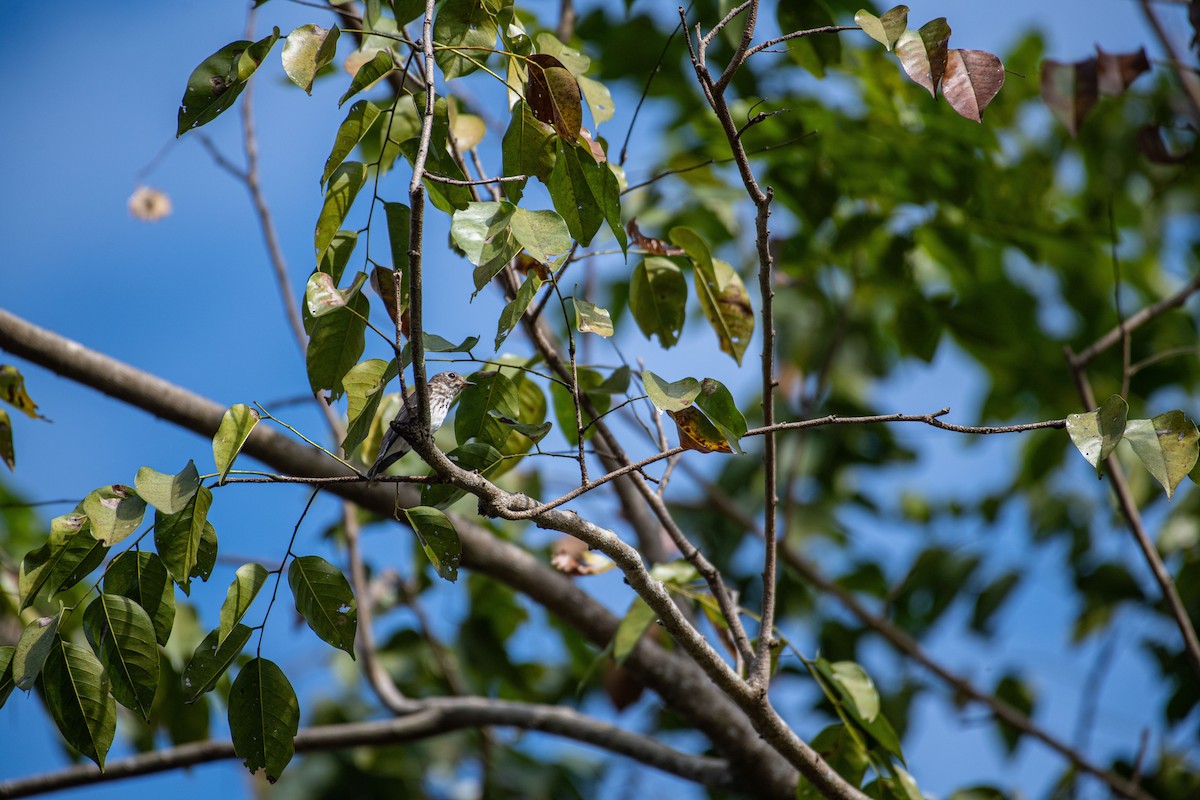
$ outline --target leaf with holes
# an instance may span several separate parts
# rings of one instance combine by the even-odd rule
[[[230,691],[228,717],[235,755],[243,760],[252,774],[263,767],[268,783],[275,783],[294,755],[294,738],[299,729],[300,713],[299,704],[293,688],[280,668],[268,659],[256,658],[246,664],[239,673]]]
[[[32,418],[43,418],[37,411],[37,405],[28,394],[25,388],[23,376],[18,369],[10,365],[0,365],[0,399]]]
[[[288,580],[294,596],[296,610],[320,638],[335,647],[345,651],[354,659],[354,642],[357,625],[357,604],[348,582],[340,570],[319,556],[301,556],[293,560],[288,570]]]

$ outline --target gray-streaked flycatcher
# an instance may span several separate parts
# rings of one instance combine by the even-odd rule
[[[417,418],[417,396],[413,386],[390,426],[385,429],[376,460],[366,474],[371,481],[412,449],[411,445],[401,434],[399,430],[415,423]],[[436,433],[442,425],[453,401],[460,391],[471,383],[455,372],[444,372],[430,378],[427,385],[430,405],[430,433]]]

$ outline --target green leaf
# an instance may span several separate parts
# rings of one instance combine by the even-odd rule
[[[178,473],[173,475],[159,472],[144,466],[139,469],[135,479],[135,487],[138,495],[145,501],[165,513],[176,513],[182,510],[200,486],[200,479],[198,471],[193,461],[189,460],[186,466]]]
[[[613,336],[614,331],[613,324],[609,312],[605,309],[597,306],[585,300],[574,297],[573,301],[576,329],[583,333],[595,333],[605,338]]]
[[[306,305],[310,319],[317,319],[347,306],[360,292],[368,277],[365,272],[358,272],[349,287],[343,290],[338,288],[331,276],[321,271],[314,271],[307,282],[305,294]]]
[[[986,635],[991,632],[991,623],[995,615],[1000,609],[1005,601],[1019,584],[1021,579],[1021,573],[1014,571],[1010,571],[991,582],[979,593],[973,608],[970,626],[972,630]]]
[[[577,370],[581,400],[580,414],[584,428],[584,439],[594,436],[595,428],[589,425],[593,419],[582,401],[584,394],[590,399],[600,414],[604,414],[611,406],[611,395],[598,389],[604,384],[604,379],[599,373],[591,369],[581,368]],[[573,447],[579,442],[573,393],[559,383],[551,383],[550,388],[556,418],[564,436]]]
[[[347,433],[342,445],[346,453],[353,453],[368,435],[387,384],[399,371],[395,360],[369,359],[355,365],[342,380],[348,399],[348,418]]]
[[[660,344],[665,348],[671,348],[679,339],[686,316],[687,283],[682,271],[671,259],[659,256],[648,256],[635,266],[631,278],[629,304],[635,321],[647,339],[657,334]]]
[[[0,365],[0,399],[32,418],[36,419],[42,417],[37,411],[37,406],[25,389],[24,378],[18,369],[10,365]]]
[[[597,164],[586,147],[574,146],[560,140],[557,150],[556,159],[547,184],[554,207],[566,222],[570,235],[583,246],[589,245],[605,219],[599,200],[594,196],[591,186],[592,180],[599,185],[601,178],[594,176],[590,182],[584,171],[593,173],[608,172],[607,164]]]
[[[826,763],[853,786],[860,786],[869,764],[869,754],[863,747],[860,739],[844,724],[837,724],[824,728],[811,742],[812,748],[818,752]],[[823,796],[808,780],[801,780],[797,788],[796,800],[823,800]]]
[[[358,193],[366,181],[368,171],[365,164],[354,161],[344,161],[335,168],[328,179],[327,188],[322,208],[316,225],[314,237],[315,252],[318,256],[331,244],[337,231],[341,228]]]
[[[503,448],[511,432],[510,428],[488,412],[493,411],[501,417],[516,422],[520,415],[520,402],[517,387],[508,377],[497,372],[489,373],[477,373],[471,376],[474,385],[466,387],[460,394],[454,422],[455,439],[459,442],[475,439],[499,450]]]
[[[329,390],[334,399],[340,398],[344,391],[343,378],[358,362],[365,347],[366,318],[369,312],[369,302],[362,293],[358,293],[343,307],[314,320],[306,354],[306,365],[312,391]]]
[[[333,147],[326,161],[320,184],[324,186],[336,170],[355,149],[375,123],[382,112],[380,108],[371,102],[363,100],[352,105],[345,119],[341,124],[335,138]],[[385,55],[387,50],[380,54]],[[388,58],[390,64],[390,54]]]
[[[239,673],[230,691],[228,718],[235,753],[252,773],[263,767],[268,783],[276,782],[294,754],[294,738],[299,729],[300,713],[299,704],[294,691],[283,672],[271,661],[257,657],[246,664]]]
[[[680,411],[687,407],[691,406],[701,392],[701,383],[693,378],[687,377],[675,382],[670,383],[648,370],[643,370],[642,379],[648,396],[654,406],[662,411]]]
[[[206,519],[201,535],[196,561],[189,573],[190,578],[199,578],[203,581],[207,581],[215,567],[218,548],[218,542],[215,529]]]
[[[696,404],[715,425],[728,442],[734,452],[742,453],[739,443],[740,438],[745,435],[748,428],[744,415],[740,412],[732,395],[724,385],[712,378],[704,378],[700,385],[700,391],[695,400]]]
[[[496,449],[487,444],[479,442],[469,442],[455,448],[446,454],[449,459],[465,470],[475,472],[487,477],[501,461],[502,456]],[[422,505],[444,509],[463,496],[465,491],[449,484],[437,484],[424,487],[422,494]]]
[[[891,9],[879,17],[865,10],[859,10],[854,17],[854,22],[872,38],[884,45],[888,51],[892,50],[898,38],[907,28],[907,17],[909,10],[908,6],[900,5]]]
[[[326,29],[315,24],[306,24],[293,30],[286,38],[282,54],[282,62],[285,73],[291,81],[311,95],[313,82],[318,72],[332,61],[336,54],[336,46],[341,30],[336,26]]]
[[[224,413],[218,430],[213,439],[213,452],[215,465],[219,474],[218,483],[223,483],[237,456],[243,447],[251,432],[260,420],[260,416],[256,410],[244,404],[234,404]]]
[[[2,708],[16,686],[13,672],[12,663],[16,648],[12,646],[0,646],[0,708]]]
[[[561,65],[577,76],[584,74],[590,68],[591,60],[587,55],[561,42],[554,34],[547,31],[541,31],[534,36],[537,52],[554,57]]]
[[[446,515],[436,508],[425,506],[418,506],[406,509],[404,513],[417,536],[426,555],[440,577],[451,582],[456,582],[462,553],[461,542],[452,522]]]
[[[275,28],[272,34],[254,43],[247,41],[237,41],[225,46],[199,64],[190,75],[178,111],[177,138],[190,129],[206,124],[231,107],[244,88],[249,78],[257,69],[280,36],[279,28]]]
[[[529,305],[542,285],[541,279],[531,271],[520,287],[514,299],[505,306],[498,320],[497,334],[494,343],[494,349],[498,351],[504,341],[520,322]]]
[[[740,366],[756,325],[749,295],[740,277],[727,262],[715,259],[711,262],[713,269],[710,274],[699,263],[694,273],[694,279],[701,308],[718,337],[720,349],[734,358]]]
[[[238,568],[228,590],[220,611],[220,623],[217,629],[217,645],[223,644],[241,621],[267,579],[269,572],[258,563],[247,563]]]
[[[997,684],[994,693],[997,698],[1003,701],[1028,717],[1032,715],[1036,705],[1036,698],[1032,686],[1015,674],[1008,674],[1003,676]],[[997,726],[1007,754],[1012,754],[1018,745],[1021,735],[1019,731],[997,720]]]
[[[847,701],[855,716],[855,721],[865,726],[877,719],[880,709],[880,698],[874,683],[861,666],[850,660],[831,663],[830,668],[833,683],[840,689],[843,699]]]
[[[645,632],[658,618],[657,613],[646,604],[644,600],[639,597],[634,599],[630,607],[618,626],[613,639],[613,656],[617,664],[621,664],[634,649]]]
[[[196,648],[184,671],[183,684],[188,703],[193,703],[203,694],[215,688],[217,682],[239,656],[252,633],[251,628],[238,623],[227,636],[223,638],[219,629],[211,631]]]
[[[131,599],[122,595],[102,594],[88,606],[83,615],[83,627],[88,640],[103,666],[110,681],[113,697],[124,706],[138,713],[145,720],[149,720],[151,708],[158,687],[159,671],[159,653],[153,624],[147,612]]]
[[[1125,429],[1125,438],[1151,474],[1163,487],[1169,500],[1178,485],[1196,465],[1200,444],[1200,435],[1195,424],[1180,411],[1172,411],[1149,420],[1129,420]]]
[[[841,43],[838,34],[808,36],[791,41],[786,44],[788,56],[792,61],[818,78],[823,78],[827,67],[841,62]],[[834,14],[825,0],[809,0],[805,2],[780,2],[777,7],[777,18],[780,29],[783,33],[831,26],[835,24]]]
[[[134,532],[141,523],[145,513],[146,503],[131,487],[120,485],[110,485],[93,490],[83,500],[81,504],[91,523],[91,533],[96,540],[109,547],[121,541]]]
[[[21,605],[22,610],[32,604],[43,587],[50,586],[52,593],[64,591],[77,583],[101,563],[108,548],[91,536],[91,523],[86,515],[76,512],[55,518],[51,522],[51,532],[47,543],[27,554],[22,561],[18,584],[22,600]]]
[[[339,282],[342,276],[357,243],[358,235],[356,231],[338,230],[330,243],[319,256],[317,270],[329,274],[335,282]],[[310,332],[310,321],[306,319],[306,332]]]
[[[465,180],[466,177],[447,149],[449,128],[448,105],[444,97],[437,97],[434,106],[434,118],[426,164],[427,171],[458,180]],[[437,208],[447,214],[453,214],[456,209],[464,208],[475,199],[469,186],[442,183],[425,178],[424,185],[430,202]],[[415,136],[406,140],[402,139],[400,148],[410,163],[414,163],[418,148],[418,140]],[[418,122],[424,113],[424,93],[413,96]]]
[[[0,408],[0,457],[11,471],[15,471],[15,453],[12,436],[12,427],[10,418],[6,411]]]
[[[166,569],[158,555],[145,551],[127,551],[118,555],[109,565],[104,575],[103,587],[105,593],[124,596],[133,600],[146,612],[152,622],[157,643],[163,645],[167,644],[173,625],[176,611],[174,589]]]
[[[1082,455],[1097,471],[1098,476],[1102,471],[1102,464],[1112,452],[1124,434],[1127,422],[1128,406],[1124,399],[1117,395],[1112,395],[1095,411],[1082,414],[1072,414],[1067,417],[1066,428],[1071,440]]]
[[[518,100],[512,111],[511,120],[502,140],[502,168],[505,175],[512,176],[521,175],[534,176],[547,183],[556,161],[556,134],[551,126],[537,119],[523,100]],[[506,182],[502,184],[506,198],[514,203],[520,201],[526,181],[516,182]]]
[[[201,486],[182,511],[175,514],[165,514],[160,511],[156,512],[154,527],[156,549],[169,573],[186,594],[190,593],[190,580],[192,571],[198,563],[201,540],[207,521],[207,515],[212,502],[212,492],[206,487]]]
[[[439,9],[433,25],[433,38],[435,46],[435,59],[447,81],[477,71],[490,54],[487,50],[494,47],[498,33],[496,23],[483,4],[474,0],[446,0]],[[462,48],[457,51],[449,48]]]
[[[116,707],[109,688],[109,681],[95,655],[86,647],[66,642],[59,641],[52,649],[43,669],[42,676],[45,703],[63,738],[70,746],[94,762],[103,770],[104,761],[114,737],[116,720]]]
[[[614,105],[610,91],[603,83],[583,76],[577,75],[578,84],[584,99],[590,109],[595,127],[613,118],[615,111]]]
[[[556,212],[547,210],[539,211],[530,211],[518,207],[514,209],[510,223],[510,228],[515,238],[532,258],[544,264],[551,264],[556,260],[554,256],[565,256],[572,248],[572,238],[565,222]]]
[[[61,612],[52,617],[46,616],[35,619],[25,626],[17,643],[11,666],[14,681],[17,687],[27,691],[33,687],[53,649],[58,645],[59,641],[57,634],[61,617]]]
[[[948,56],[948,49],[947,45],[951,32],[945,18],[938,18],[923,25],[918,31],[906,30],[898,38],[894,46],[894,50],[908,76],[915,82],[924,87],[936,98],[938,88],[945,73]]]
[[[454,212],[451,225],[451,236],[456,245],[465,253],[469,261],[477,267],[473,274],[476,292],[480,291],[521,249],[521,244],[517,242],[510,229],[510,223],[516,207],[507,202],[471,202],[464,208]]]
[[[319,556],[302,556],[294,559],[289,567],[288,580],[294,596],[296,610],[320,638],[335,647],[345,651],[354,659],[354,643],[357,625],[357,605],[350,585],[340,570]]]
[[[339,109],[348,99],[367,88],[396,68],[390,51],[385,49],[376,53],[372,60],[361,66],[355,74],[347,91],[339,100],[338,105]]]

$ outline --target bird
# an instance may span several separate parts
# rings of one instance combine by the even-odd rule
[[[408,394],[392,422],[385,429],[376,460],[367,472],[368,480],[372,480],[412,449],[411,445],[398,430],[417,422],[417,397],[414,386]],[[455,372],[444,372],[430,378],[427,385],[430,405],[430,434],[434,433],[440,429],[454,399],[466,386],[474,384]]]

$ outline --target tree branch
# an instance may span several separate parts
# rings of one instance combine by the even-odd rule
[[[321,726],[301,730],[295,738],[296,753],[329,751],[361,746],[384,746],[422,740],[464,729],[498,725],[545,732],[586,743],[709,787],[729,789],[736,785],[735,775],[725,760],[683,753],[654,740],[593,719],[570,708],[511,702],[479,697],[433,699],[421,702],[416,712],[391,720]],[[98,784],[236,758],[231,741],[210,741],[183,745],[109,762],[103,772],[91,764],[0,783],[0,797],[12,798],[31,796],[78,786]]]

